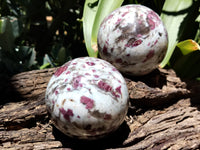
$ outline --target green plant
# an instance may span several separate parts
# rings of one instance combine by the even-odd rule
[[[0,36],[0,48],[1,46],[0,55],[0,67],[1,73],[4,72],[11,74],[28,70],[58,66],[61,65],[70,59],[74,57],[78,57],[83,55],[87,55],[83,41],[82,26],[82,22],[78,19],[82,17],[83,4],[84,2],[77,0],[73,1],[57,0],[54,1],[50,0],[39,1],[35,0],[24,1],[18,0],[1,0],[0,3],[1,4],[0,11],[0,29],[1,27]],[[78,50],[82,48],[82,51]]]
[[[10,69],[9,70],[10,72],[14,72],[23,71],[24,68],[29,67],[30,67],[36,64],[36,59],[35,61],[36,56],[36,52],[33,46],[17,46],[15,43],[15,39],[19,36],[20,32],[20,28],[18,19],[15,17],[8,16],[6,17],[2,17],[0,20],[0,69],[2,70],[1,73],[6,71],[5,70],[4,68]]]
[[[200,35],[199,31],[200,27],[200,21],[196,18],[200,17],[199,13],[200,5],[200,1],[196,0],[175,0],[177,1],[170,0],[166,0],[163,9],[161,16],[166,26],[168,32],[169,38],[169,43],[168,50],[166,56],[163,61],[160,65],[161,67],[165,67],[167,65],[175,70],[179,76],[192,78],[196,77],[200,75],[199,62],[200,56],[200,52],[195,50],[200,50],[198,44]],[[196,41],[188,40],[186,39],[193,39]]]

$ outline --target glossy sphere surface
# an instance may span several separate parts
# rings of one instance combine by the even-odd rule
[[[52,77],[49,82],[46,90],[45,101],[52,120],[55,126],[66,135],[83,139],[94,139],[105,135],[117,129],[123,122],[127,112],[128,108],[128,90],[125,81],[123,77],[114,66],[107,62],[98,58],[86,57],[81,58],[77,58],[73,60],[68,62],[58,69]]]
[[[132,75],[144,75],[149,73],[156,68],[163,59],[166,53],[167,48],[168,44],[168,39],[167,32],[159,16],[152,10],[144,6],[140,5],[127,5],[119,8],[114,11],[104,19],[100,27],[98,34],[98,47],[101,58],[107,60],[112,64],[119,70],[124,73]]]

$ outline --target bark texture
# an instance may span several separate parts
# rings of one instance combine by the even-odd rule
[[[130,98],[130,107],[124,123],[122,125],[117,131],[104,138],[94,141],[88,141],[73,139],[66,136],[56,129],[52,124],[47,113],[44,101],[44,95],[47,84],[50,78],[57,68],[52,69],[40,70],[26,72],[18,74],[10,78],[5,78],[0,81],[1,86],[0,91],[0,149],[26,149],[24,150],[33,149],[37,150],[42,149],[104,149],[129,149],[133,150],[148,149],[200,149],[200,86],[199,82],[191,80],[184,80],[177,77],[173,70],[159,69],[146,76],[140,77],[126,77]]]

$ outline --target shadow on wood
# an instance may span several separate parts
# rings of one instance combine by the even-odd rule
[[[130,130],[125,121],[120,127],[119,129],[107,136],[96,140],[82,140],[71,138],[65,135],[57,129],[58,128],[53,127],[53,135],[55,136],[55,140],[57,140],[61,142],[63,146],[63,147],[67,147],[72,149],[74,150],[78,149],[77,150],[81,148],[81,149],[94,150],[101,150],[111,148],[118,148],[122,146],[125,139],[127,139],[128,136],[130,132]]]

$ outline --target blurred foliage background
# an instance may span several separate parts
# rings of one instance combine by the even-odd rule
[[[6,0],[0,0],[0,46],[0,71],[9,74],[14,74],[16,73],[34,69],[41,69],[43,68],[59,66],[70,59],[76,57],[87,55],[83,39],[82,24],[81,20],[82,16],[84,1],[78,0],[69,1],[69,0]]]
[[[84,4],[88,1],[80,0],[0,0],[0,74],[12,75],[17,73],[35,69],[41,69],[59,66],[73,58],[84,56],[88,56],[88,52],[86,48],[83,33],[83,16]],[[194,39],[198,43],[200,43],[200,19],[195,17],[199,16],[199,0],[189,0],[193,2],[194,8],[180,10],[180,15],[189,14],[188,19],[180,22],[182,28],[177,31],[178,35],[188,35],[180,40]],[[195,73],[192,77],[196,77],[200,76],[200,69],[196,68],[192,66],[200,67],[200,64],[195,66],[196,62],[200,63],[200,52],[196,51],[183,58],[179,56],[183,54],[172,51],[173,55],[170,61],[168,59],[163,66],[168,63],[167,67],[176,68],[179,72],[183,72],[183,68],[187,68],[189,73],[191,72],[191,68]],[[166,21],[168,16],[165,18],[163,12],[168,15],[173,15],[165,10],[163,11],[163,7],[167,9],[171,7],[174,0],[124,0],[122,5],[129,4],[141,4],[151,8],[164,18]],[[90,4],[90,8],[97,7],[100,0],[88,0],[94,2]],[[188,46],[192,42],[184,42],[179,48]],[[176,0],[177,6],[179,2],[186,2],[187,0]],[[199,20],[193,24],[190,19]],[[173,14],[175,18],[170,18],[175,22],[177,16]],[[176,42],[174,44],[177,50]],[[168,21],[168,25],[172,24]],[[185,60],[189,60],[190,64]],[[179,16],[183,19],[184,16]],[[185,65],[188,67],[181,67]],[[89,15],[84,17],[90,17]],[[193,62],[190,61],[192,58]],[[177,58],[181,58],[177,60]]]

